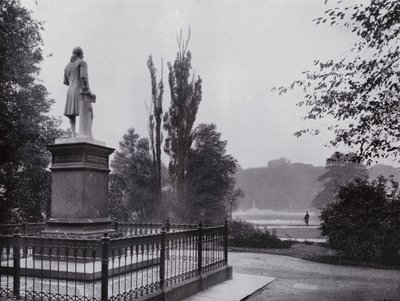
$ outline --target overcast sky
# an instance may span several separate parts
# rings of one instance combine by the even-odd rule
[[[164,79],[168,79],[166,61],[174,61],[177,49],[176,38],[181,28],[186,35],[188,26],[192,32],[189,48],[192,53],[192,63],[195,73],[203,79],[203,96],[196,123],[215,123],[223,138],[228,141],[227,149],[244,168],[266,166],[267,162],[284,156],[292,161],[323,165],[335,149],[324,147],[329,138],[326,134],[318,136],[295,138],[292,133],[308,125],[301,119],[305,111],[295,106],[302,94],[291,93],[282,97],[271,91],[274,86],[288,84],[293,80],[301,78],[301,72],[309,68],[314,59],[339,58],[347,54],[356,37],[342,27],[317,26],[311,21],[321,15],[335,2],[322,0],[308,1],[293,0],[279,1],[188,1],[84,0],[55,1],[51,0],[23,0],[21,4],[33,10],[35,19],[45,21],[43,34],[45,60],[42,64],[41,79],[56,102],[51,114],[62,117],[67,89],[62,83],[64,67],[69,60],[73,48],[78,45],[83,48],[88,65],[91,90],[97,95],[97,102],[94,106],[94,138],[104,141],[111,147],[118,147],[118,143],[128,128],[133,126],[141,136],[147,136],[147,123],[148,115],[145,102],[149,103],[151,96],[150,76],[146,65],[148,56],[152,53],[157,69],[161,72],[161,56],[164,61]],[[170,97],[167,87],[164,99],[164,111],[169,107]],[[64,117],[63,127],[67,128],[68,120]]]

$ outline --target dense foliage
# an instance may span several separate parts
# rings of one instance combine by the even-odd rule
[[[190,153],[188,165],[187,178],[188,189],[190,190],[188,197],[190,201],[188,211],[189,215],[187,219],[193,222],[200,220],[205,223],[221,223],[227,218],[230,201],[234,201],[243,194],[235,188],[235,175],[237,168],[236,160],[230,155],[226,153],[226,149],[227,141],[221,140],[221,135],[216,129],[215,124],[201,124],[194,130],[194,145]]]
[[[114,175],[111,176],[110,187],[110,200],[111,206],[119,206],[111,211],[115,218],[119,218],[131,220],[144,220],[149,221],[155,218],[157,214],[156,205],[154,198],[152,163],[149,151],[149,140],[146,138],[140,138],[133,128],[130,128],[119,144],[119,150],[115,152],[115,156],[111,164]]]
[[[354,147],[359,157],[366,159],[368,164],[378,157],[400,156],[400,147],[398,143],[400,136],[399,128],[400,94],[399,72],[400,66],[400,47],[398,43],[400,36],[400,2],[396,0],[372,0],[364,4],[355,4],[348,6],[347,1],[339,1],[336,7],[326,11],[325,16],[315,20],[317,24],[324,23],[347,27],[357,35],[357,41],[349,52],[337,59],[332,59],[325,61],[316,60],[313,68],[305,72],[305,78],[295,81],[288,87],[279,87],[280,93],[285,93],[296,86],[304,90],[305,98],[298,102],[298,106],[306,106],[310,108],[304,119],[317,119],[324,118],[335,121],[327,128],[335,133],[335,138],[329,142],[335,146],[339,144]],[[299,136],[306,132],[318,134],[321,130],[308,128],[295,133]]]
[[[36,79],[40,70],[38,65],[43,59],[42,54],[41,23],[32,18],[30,12],[21,6],[18,0],[5,0],[0,2],[0,209],[0,223],[18,222],[22,220],[31,222],[42,220],[50,200],[50,176],[47,170],[51,155],[46,151],[45,145],[52,143],[61,133],[57,128],[60,120],[47,116],[53,101],[47,98],[48,94],[47,89]]]
[[[125,196],[126,196],[127,186],[124,176],[121,174],[115,173],[111,173],[109,181],[109,212],[110,216],[113,220],[122,221],[129,221],[132,214],[128,208],[127,200]]]
[[[400,198],[397,191],[398,183],[381,177],[371,182],[364,180],[358,179],[340,188],[336,202],[331,203],[321,212],[321,222],[322,234],[327,236],[330,246],[347,256],[358,259],[389,262],[393,263],[400,259],[399,255],[400,245]]]
[[[192,60],[191,52],[187,49],[190,38],[190,30],[189,36],[186,42],[182,37],[182,31],[178,43],[179,49],[173,64],[168,63],[169,75],[169,85],[171,98],[171,102],[169,110],[165,117],[164,127],[168,134],[165,140],[165,152],[170,156],[169,171],[176,198],[176,202],[177,216],[183,219],[187,216],[187,208],[186,181],[189,156],[193,140],[193,135],[194,125],[199,105],[201,101],[202,91],[201,80],[199,76],[197,79],[191,73],[191,58]]]
[[[251,224],[247,222],[239,220],[234,220],[229,223],[229,245],[233,247],[256,248],[288,248],[293,243],[288,241],[282,241],[278,238],[270,234],[267,230],[263,230],[257,229]]]
[[[240,201],[240,209],[249,209],[253,207],[254,202],[257,209],[269,209],[283,211],[305,212],[306,209],[310,210],[311,202],[318,193],[323,190],[324,185],[317,179],[326,172],[326,168],[297,162],[293,163],[286,160],[279,159],[269,163],[267,167],[263,167],[243,169],[239,166],[236,176],[236,185],[245,191],[244,199]],[[393,175],[396,181],[400,181],[400,168],[396,168],[391,166],[379,164],[367,168],[370,180],[376,179],[380,175],[387,177]]]
[[[326,207],[328,203],[334,200],[340,186],[347,184],[357,178],[364,179],[368,179],[368,171],[365,165],[357,161],[353,154],[343,154],[339,152],[335,152],[331,157],[327,159],[325,170],[327,171],[319,177],[318,180],[323,183],[324,187],[315,197],[312,201],[312,205],[316,208],[321,209]]]

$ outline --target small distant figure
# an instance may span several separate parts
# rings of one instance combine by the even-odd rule
[[[304,220],[307,226],[309,226],[309,220],[310,216],[307,210],[306,213],[304,217]]]

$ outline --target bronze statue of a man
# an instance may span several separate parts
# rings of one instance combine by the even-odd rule
[[[90,91],[89,84],[87,63],[83,59],[83,51],[81,47],[74,47],[70,61],[66,66],[64,72],[64,84],[69,86],[67,94],[65,109],[64,111],[64,115],[69,118],[73,138],[77,136],[76,129],[76,116],[80,116],[78,137],[92,137],[92,132],[91,132],[93,117],[93,111],[91,103],[95,101],[95,95]]]

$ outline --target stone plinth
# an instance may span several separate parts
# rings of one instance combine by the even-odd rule
[[[56,144],[47,146],[48,150],[52,153],[52,163],[51,167],[52,175],[51,216],[48,222],[48,228],[42,233],[47,234],[65,234],[68,236],[80,236],[101,234],[105,231],[111,231],[112,227],[109,216],[108,207],[109,161],[109,155],[113,153],[114,149],[107,147],[93,139],[76,138],[62,141],[56,141]]]

